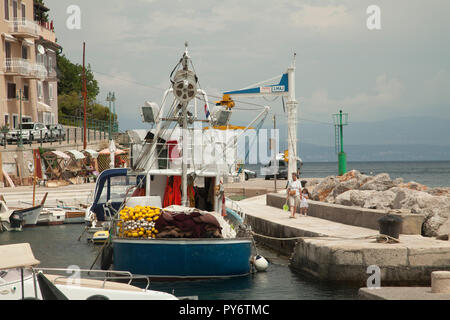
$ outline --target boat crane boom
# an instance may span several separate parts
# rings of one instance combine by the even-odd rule
[[[233,101],[233,97],[252,97],[281,96],[287,98],[288,135],[288,155],[289,159],[288,164],[288,176],[290,177],[292,173],[297,173],[297,165],[297,103],[295,96],[295,53],[292,65],[288,68],[286,73],[282,74],[279,84],[277,84],[247,88],[239,90],[224,92],[222,100],[216,102],[216,105],[223,106],[230,111],[235,106],[235,102]],[[259,84],[272,80],[274,78],[258,83]]]

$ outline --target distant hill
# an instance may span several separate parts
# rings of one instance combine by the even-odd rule
[[[344,127],[344,146],[349,145],[407,145],[414,144],[438,146],[450,146],[450,119],[444,119],[428,117],[421,118],[417,117],[409,117],[390,119],[372,122],[357,122],[352,120],[350,115],[349,124]],[[300,120],[298,130],[299,141],[319,145],[327,145],[334,146],[334,126],[308,122]],[[284,139],[288,133],[280,132],[280,137]]]
[[[349,145],[345,146],[344,151],[346,152],[348,161],[450,161],[450,146],[440,146],[413,144],[397,145],[387,144],[385,145]],[[337,161],[337,156],[334,151],[334,147],[321,146],[305,143],[299,145],[299,154],[304,162],[329,161]]]

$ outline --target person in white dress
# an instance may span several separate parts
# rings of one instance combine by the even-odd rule
[[[309,207],[308,204],[307,200],[310,198],[310,194],[307,188],[303,188],[302,191],[302,199],[300,203],[300,214],[302,214],[305,216],[307,215],[308,207]]]
[[[298,204],[299,205],[301,198],[301,182],[297,179],[297,175],[296,173],[292,173],[292,178],[293,179],[288,182],[287,191],[290,209],[291,209],[291,214],[289,218],[296,218],[295,215]]]

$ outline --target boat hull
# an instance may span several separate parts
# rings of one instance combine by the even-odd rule
[[[135,240],[119,239],[115,238],[113,242],[113,260],[115,270],[124,270],[136,274],[145,275],[153,278],[172,279],[195,278],[210,278],[243,276],[250,273],[251,239],[165,239]]]
[[[35,207],[18,210],[14,211],[19,213],[19,212],[23,214],[24,226],[33,226],[37,225],[38,220],[41,212],[42,210],[42,206],[37,206]]]

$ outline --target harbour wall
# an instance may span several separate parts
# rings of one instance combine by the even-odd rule
[[[361,286],[365,286],[370,276],[369,268],[373,267],[378,268],[382,285],[429,285],[431,272],[441,270],[450,270],[450,241],[443,241],[421,236],[421,226],[424,217],[419,215],[399,214],[405,221],[403,230],[398,243],[377,242],[378,228],[377,219],[388,212],[376,210],[350,207],[310,201],[308,218],[286,219],[289,214],[280,209],[285,204],[285,194],[267,194],[260,202],[254,201],[242,206],[246,215],[246,222],[256,234],[255,240],[283,254],[290,256],[290,267],[301,272],[322,280]]]
[[[384,216],[388,213],[387,211],[356,207],[352,207],[316,201],[308,200],[308,215],[315,217],[349,225],[357,226],[377,230],[379,229],[378,219]],[[424,221],[425,217],[423,214],[417,214],[395,213],[390,213],[399,216],[403,219],[402,229],[401,234],[421,234],[422,230],[422,225]],[[286,202],[286,195],[275,193],[269,193],[266,198],[266,205],[281,209]]]

